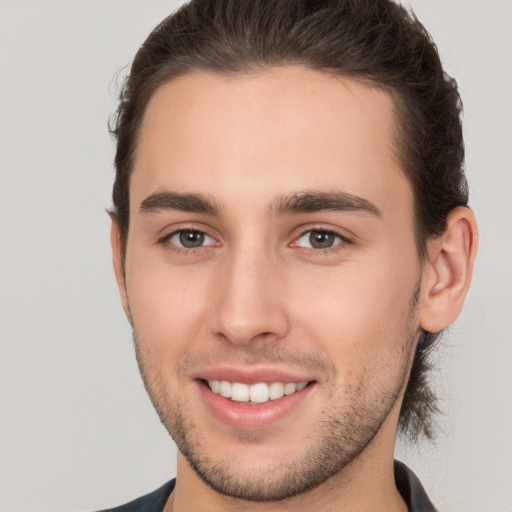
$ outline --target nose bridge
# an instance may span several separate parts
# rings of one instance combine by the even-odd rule
[[[231,250],[229,256],[224,262],[217,279],[216,304],[213,316],[213,329],[216,334],[221,335],[234,344],[246,344],[258,338],[278,339],[285,335],[289,326],[286,310],[282,295],[284,276],[276,258],[260,243],[247,245],[240,244]]]

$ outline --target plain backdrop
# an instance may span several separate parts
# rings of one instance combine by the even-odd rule
[[[153,0],[0,0],[0,312],[0,511],[86,511],[116,505],[152,490],[175,475],[175,448],[145,394],[134,359],[130,330],[120,307],[110,261],[108,208],[113,177],[113,145],[107,132],[107,119],[115,110],[116,83],[149,31],[181,2]],[[512,156],[512,2],[508,0],[410,0],[416,13],[436,40],[448,72],[458,79],[465,106],[465,130],[471,202],[479,223],[481,242],[472,288],[463,314],[447,335],[438,354],[434,383],[440,393],[445,414],[439,418],[438,441],[409,448],[398,446],[396,454],[416,471],[437,506],[444,511],[485,512],[512,511],[512,343],[509,326],[512,318]]]

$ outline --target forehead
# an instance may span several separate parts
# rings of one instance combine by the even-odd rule
[[[338,78],[300,66],[289,66],[242,75],[230,76],[208,73],[191,73],[161,86],[154,94],[147,107],[141,127],[131,186],[133,200],[139,200],[161,189],[206,193],[217,197],[228,205],[255,198],[260,202],[270,202],[277,196],[303,190],[339,190],[367,198],[379,206],[402,195],[404,200],[410,200],[410,188],[398,166],[394,145],[395,122],[392,98],[384,91],[350,79]]]

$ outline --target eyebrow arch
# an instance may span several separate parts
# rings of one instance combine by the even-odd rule
[[[200,213],[216,216],[220,216],[221,206],[214,201],[202,195],[191,193],[180,193],[168,191],[163,191],[152,194],[145,198],[142,202],[139,209],[141,213],[149,213],[161,211],[171,210]]]
[[[271,211],[273,215],[280,216],[290,214],[309,213],[327,210],[343,212],[362,212],[378,218],[383,217],[381,210],[376,205],[365,199],[348,193],[339,191],[329,192],[305,191],[306,192],[295,193],[278,199],[272,206]]]

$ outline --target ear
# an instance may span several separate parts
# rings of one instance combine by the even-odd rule
[[[462,309],[470,284],[478,243],[478,236],[475,218],[471,210],[465,207],[457,207],[448,216],[444,233],[439,237],[428,242],[428,260],[425,264],[422,281],[422,304],[419,321],[422,329],[429,332],[438,332],[446,328],[456,320]]]
[[[124,267],[124,262],[121,237],[121,231],[118,223],[115,218],[116,217],[111,216],[111,242],[113,266],[118,287],[122,306],[130,324],[131,324],[131,317],[128,303]]]

